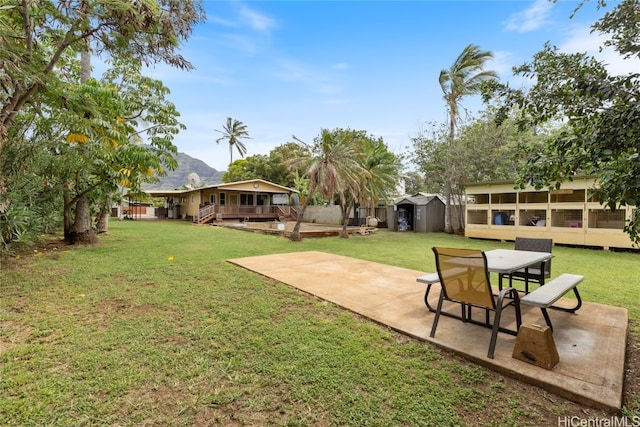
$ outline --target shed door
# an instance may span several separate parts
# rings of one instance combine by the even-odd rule
[[[414,218],[415,206],[411,204],[403,204],[398,206],[397,214],[398,214],[397,220],[398,226],[398,231],[412,231],[414,228]]]

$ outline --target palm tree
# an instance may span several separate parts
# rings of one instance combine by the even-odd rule
[[[482,51],[479,46],[469,43],[448,70],[444,69],[440,72],[439,81],[448,110],[449,122],[449,143],[451,148],[454,144],[457,120],[459,116],[460,102],[463,97],[478,94],[481,89],[482,83],[488,80],[497,78],[497,74],[493,71],[487,71],[483,69],[485,62],[493,58],[492,51]],[[448,175],[445,179],[445,195],[446,199],[445,212],[445,232],[452,233],[451,216],[451,203],[452,179]]]
[[[362,176],[366,173],[358,163],[355,150],[356,144],[353,143],[353,132],[338,129],[331,131],[323,129],[319,138],[315,140],[313,148],[309,146],[294,136],[297,141],[307,148],[309,154],[306,158],[310,162],[306,172],[309,178],[308,194],[303,204],[292,233],[290,239],[296,241],[300,240],[300,224],[309,201],[310,201],[317,190],[325,199],[332,199],[337,193],[343,212],[349,201],[353,199],[353,195],[357,195]],[[345,223],[343,227],[342,237],[348,237]]]
[[[227,140],[229,145],[230,159],[230,164],[233,163],[233,150],[234,144],[241,157],[244,157],[247,151],[246,147],[241,140],[243,138],[250,139],[246,125],[240,121],[228,117],[226,123],[223,127],[223,130],[215,130],[223,135],[215,141],[218,143],[221,141]]]
[[[375,208],[378,204],[380,200],[384,200],[396,191],[402,167],[401,161],[396,155],[389,151],[382,138],[376,139],[369,137],[364,139],[365,143],[361,150],[361,161],[362,166],[368,173],[368,178],[364,180],[361,193],[361,200],[366,202],[369,214],[375,215]]]

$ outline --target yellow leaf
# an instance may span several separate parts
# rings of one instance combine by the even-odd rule
[[[168,259],[169,261],[173,261],[174,260],[174,256],[169,256]]]
[[[66,137],[67,142],[71,143],[75,142],[80,143],[86,143],[89,141],[88,137],[82,134],[75,133],[71,133]]]

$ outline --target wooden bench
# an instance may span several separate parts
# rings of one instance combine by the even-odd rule
[[[551,308],[573,313],[581,307],[582,301],[577,288],[578,284],[583,281],[585,276],[565,273],[541,286],[532,292],[527,294],[520,298],[520,303],[533,306],[540,308],[548,326],[553,329],[550,319],[547,312],[547,308]],[[567,308],[552,305],[572,289],[578,301],[575,307]]]

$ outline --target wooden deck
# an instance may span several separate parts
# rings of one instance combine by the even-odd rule
[[[245,222],[252,221],[283,221],[297,218],[297,211],[295,207],[287,206],[236,206],[214,205],[207,205],[199,209],[198,215],[192,219],[194,223],[203,224],[216,222],[237,220]]]
[[[225,220],[213,224],[213,225],[236,229],[243,231],[254,232],[289,237],[293,231],[295,225],[295,221],[278,222],[279,221],[233,221]],[[300,233],[302,237],[315,238],[336,236],[340,235],[343,226],[312,223],[305,223],[301,223]],[[351,226],[346,228],[349,234],[355,234],[366,235],[374,232],[378,229],[374,227]],[[277,224],[281,224],[279,228]]]

